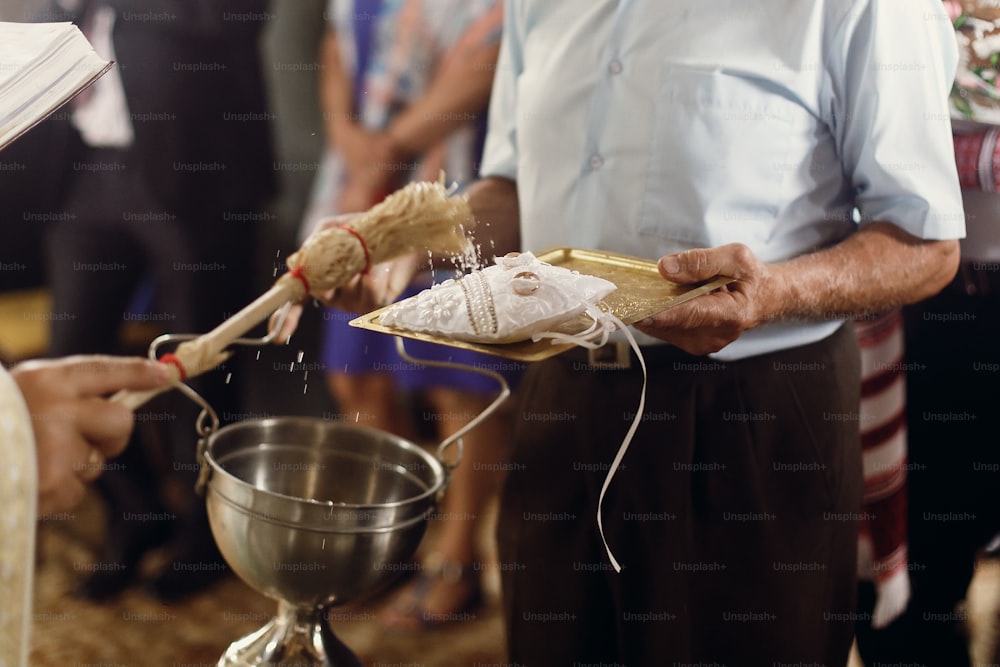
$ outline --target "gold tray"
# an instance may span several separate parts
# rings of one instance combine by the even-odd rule
[[[629,325],[700,295],[708,293],[732,282],[731,278],[721,276],[699,285],[684,286],[665,280],[659,273],[656,262],[608,252],[557,247],[535,254],[539,260],[583,274],[593,275],[613,282],[618,288],[603,300],[612,313],[625,324]],[[391,306],[387,306],[350,320],[349,325],[378,332],[480,352],[522,362],[539,361],[561,353],[575,345],[568,343],[553,344],[550,340],[530,341],[502,344],[471,343],[436,335],[414,332],[383,325],[379,322],[380,315]],[[572,333],[583,330],[590,322],[582,316],[561,325],[557,330]]]

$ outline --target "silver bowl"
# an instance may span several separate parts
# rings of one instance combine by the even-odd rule
[[[378,589],[404,570],[423,537],[428,518],[447,485],[448,471],[438,459],[409,441],[378,430],[340,422],[301,417],[286,417],[231,424],[209,435],[203,458],[210,471],[205,494],[211,529],[222,554],[235,573],[254,589],[280,602],[278,616],[265,627],[233,644],[219,662],[220,666],[304,664],[317,665],[361,664],[333,635],[325,618],[327,609]]]

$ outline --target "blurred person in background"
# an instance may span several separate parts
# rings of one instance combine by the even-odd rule
[[[905,612],[911,596],[911,583],[907,536],[907,442],[903,312],[900,307],[886,313],[856,318],[854,322],[861,356],[861,398],[857,417],[861,438],[865,488],[860,518],[858,570],[859,586],[855,633],[860,657],[869,665],[896,655],[903,637],[900,633],[898,620]]]
[[[858,637],[865,663],[910,663],[938,667],[970,666],[969,615],[964,602],[979,558],[996,554],[997,540],[992,540],[992,550],[983,550],[1000,527],[1000,505],[995,497],[1000,484],[1000,449],[995,445],[1000,422],[994,402],[999,384],[1000,353],[995,342],[1000,334],[1000,136],[1000,107],[996,93],[1000,50],[996,49],[998,8],[972,0],[949,0],[943,4],[956,30],[960,59],[948,113],[928,120],[953,127],[956,162],[962,190],[967,236],[961,242],[961,266],[953,281],[937,295],[904,309],[908,445],[907,473],[909,570],[913,594],[904,614],[885,630]]]
[[[500,39],[503,4],[498,0],[383,1],[356,0],[328,4],[329,27],[322,49],[321,97],[328,145],[303,222],[303,238],[328,216],[364,211],[411,180],[435,180],[443,169],[449,183],[465,184],[475,175],[484,135],[486,110]],[[330,391],[345,420],[412,438],[420,432],[443,441],[488,406],[499,389],[497,381],[472,373],[411,366],[396,354],[393,337],[348,326],[355,315],[331,309],[323,315],[323,362]],[[465,436],[464,460],[452,476],[433,547],[411,582],[384,608],[383,621],[396,627],[417,629],[460,618],[481,602],[481,517],[498,492],[510,437],[510,413],[502,411]],[[520,371],[499,359],[408,340],[406,349],[417,358],[443,360],[495,369],[514,383]],[[372,269],[372,279],[381,283],[383,304],[401,295],[421,257],[410,257]],[[406,392],[423,392],[428,407],[421,416],[428,424],[413,426]],[[452,274],[446,269],[434,276],[425,272],[409,287],[406,296]],[[482,249],[485,262],[492,259],[489,248]]]
[[[266,4],[263,0],[64,0],[42,10],[43,20],[75,20],[99,53],[118,65],[66,108],[70,111],[70,136],[63,154],[46,156],[51,161],[71,164],[61,198],[49,204],[62,212],[48,230],[46,259],[53,304],[51,355],[118,351],[123,324],[130,319],[154,323],[160,332],[203,333],[250,300],[254,262],[253,239],[263,203],[273,190],[268,118],[261,79],[258,40]],[[194,495],[197,406],[175,391],[154,401],[139,418],[152,424],[149,441],[135,443],[107,467],[97,486],[107,506],[107,531],[97,563],[78,589],[83,597],[98,600],[115,595],[136,580],[143,556],[156,547],[165,546],[165,565],[148,581],[150,591],[164,601],[199,591],[226,571],[210,534],[203,501]],[[238,373],[233,358],[194,383],[224,420],[239,412]]]

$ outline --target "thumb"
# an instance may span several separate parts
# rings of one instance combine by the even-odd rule
[[[705,281],[720,275],[741,278],[752,273],[756,260],[749,248],[739,243],[710,248],[699,248],[663,256],[658,263],[658,270],[665,279],[681,284],[687,284]]]
[[[670,281],[682,284],[694,283],[712,278],[720,273],[719,262],[714,260],[709,249],[695,249],[662,256],[658,262],[658,269],[661,275]]]

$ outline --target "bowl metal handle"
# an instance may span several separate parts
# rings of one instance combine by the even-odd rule
[[[203,409],[196,418],[195,431],[199,437],[197,447],[196,460],[200,467],[198,479],[195,484],[195,489],[199,496],[203,494],[210,475],[210,469],[205,458],[208,440],[212,433],[219,429],[220,421],[216,412],[205,398],[184,382],[178,382],[175,387]],[[262,338],[238,338],[232,343],[247,346],[263,347],[272,343],[279,333],[292,304],[288,302],[279,310],[276,325]],[[150,343],[148,350],[148,357],[154,361],[159,359],[158,349],[165,344],[197,339],[200,335],[168,333],[159,336]]]
[[[437,446],[436,457],[449,473],[455,469],[461,462],[463,448],[462,437],[491,416],[509,398],[511,391],[506,380],[501,374],[488,369],[455,362],[415,358],[406,351],[403,338],[399,336],[394,336],[397,351],[401,358],[413,364],[460,370],[477,373],[491,378],[497,381],[500,386],[500,393],[485,409]],[[454,444],[455,453],[449,457],[447,450]]]

